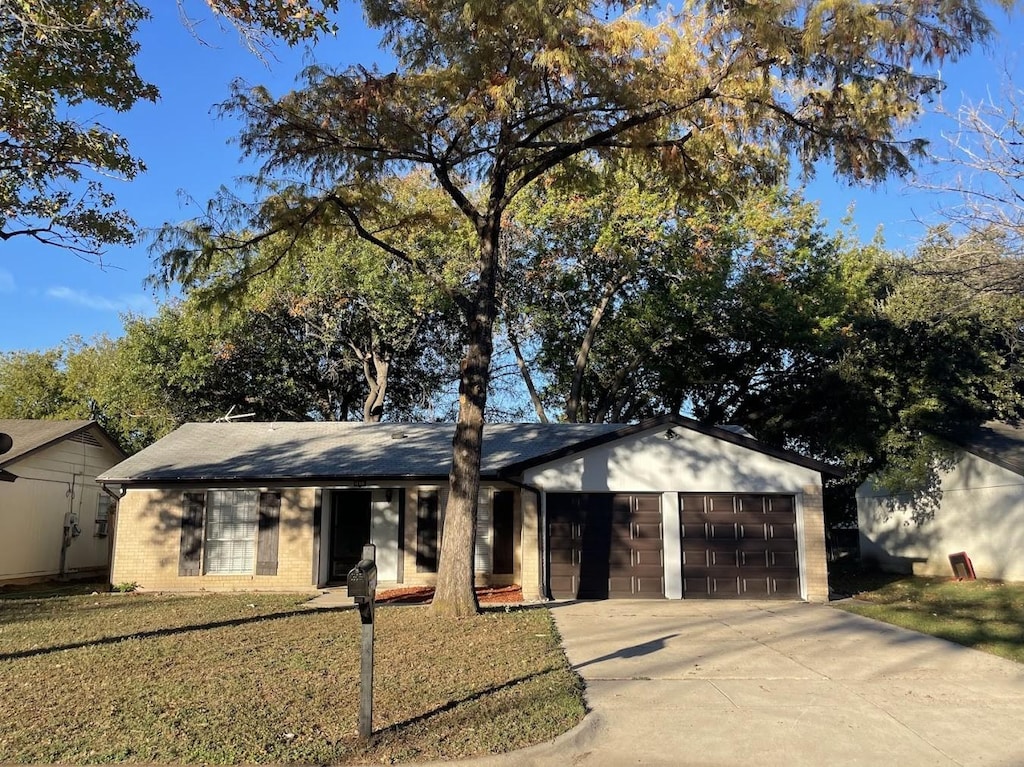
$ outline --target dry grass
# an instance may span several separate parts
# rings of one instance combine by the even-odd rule
[[[439,622],[423,607],[382,607],[377,609],[374,738],[368,745],[356,739],[360,626],[354,610],[312,611],[301,607],[302,597],[245,594],[189,596],[103,594],[87,596],[28,597],[0,599],[0,762],[339,763],[447,759],[511,750],[552,737],[576,724],[584,714],[580,680],[567,666],[546,609],[495,608],[469,620]]]
[[[873,574],[869,573],[860,578],[846,578],[844,593],[852,594],[855,599],[835,603],[842,609],[935,636],[1024,664],[1024,584],[989,581],[958,581],[948,578],[934,578]]]

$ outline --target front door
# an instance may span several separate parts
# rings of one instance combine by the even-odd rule
[[[372,495],[370,491],[342,491],[336,490],[331,492],[330,563],[330,581],[336,583],[346,583],[348,573],[361,558],[363,545],[371,542],[371,503]]]

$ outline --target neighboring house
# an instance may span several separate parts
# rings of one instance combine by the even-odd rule
[[[104,575],[109,565],[113,498],[102,491],[95,477],[125,459],[126,455],[111,437],[94,421],[0,420],[0,433],[9,435],[11,448],[0,456],[0,581],[25,581],[66,576]]]
[[[823,464],[765,446],[746,435],[680,418],[661,418],[634,425],[582,424],[490,424],[485,427],[475,558],[478,584],[521,584],[525,598],[702,597],[828,599],[821,491]],[[367,540],[375,543],[381,584],[430,585],[436,577],[453,433],[452,424],[270,423],[188,424],[103,474],[101,482],[121,494],[112,579],[159,590],[312,590],[342,583]]]
[[[868,481],[858,489],[857,500],[862,560],[875,562],[884,570],[929,575],[953,575],[949,555],[967,552],[977,577],[1024,581],[1024,427],[990,421],[976,430],[957,439],[952,459],[937,462],[934,486],[916,492],[892,494]]]

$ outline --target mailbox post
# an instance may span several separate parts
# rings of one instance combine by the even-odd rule
[[[358,734],[363,739],[369,739],[372,733],[373,663],[375,596],[377,581],[377,568],[375,562],[375,545],[368,544],[363,547],[362,558],[349,572],[347,580],[348,596],[354,598],[359,610],[362,625],[361,646],[360,706],[358,724]]]

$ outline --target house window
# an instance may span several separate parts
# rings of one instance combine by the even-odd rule
[[[109,530],[109,522],[110,512],[114,504],[113,499],[101,491],[98,500],[98,505],[95,520],[95,531],[94,535],[97,537],[107,537]]]
[[[204,571],[209,574],[248,574],[254,571],[259,515],[259,492],[254,490],[213,490],[208,492],[206,513]]]

